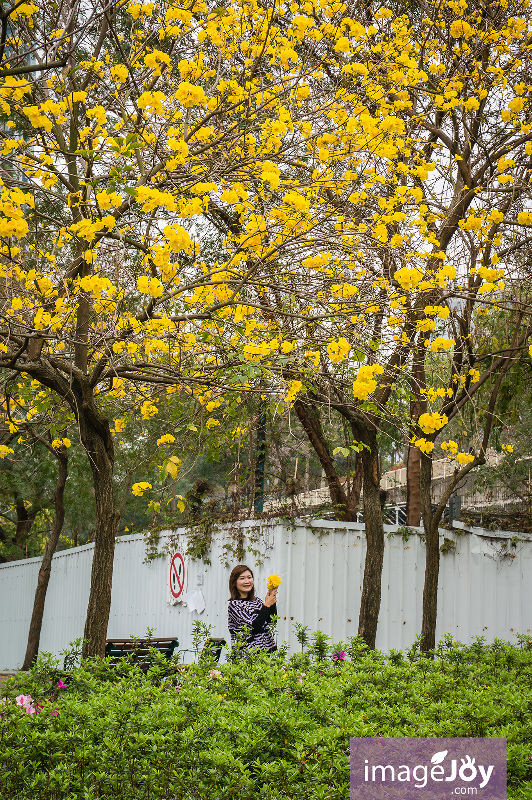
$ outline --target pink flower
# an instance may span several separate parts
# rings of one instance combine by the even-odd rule
[[[343,650],[339,651],[337,651],[333,653],[333,659],[335,662],[340,661],[346,660],[347,656],[347,653]]]
[[[15,701],[18,705],[23,706],[28,705],[26,704],[31,704],[33,701],[32,697],[29,695],[20,695],[15,698]]]
[[[28,714],[35,714],[37,709],[32,705],[33,701],[32,697],[29,695],[20,695],[15,698],[16,704],[20,706]]]
[[[60,679],[56,684],[56,685],[59,689],[63,689],[67,688],[66,684]]]
[[[222,673],[219,670],[211,669],[209,673],[209,674],[212,678],[219,679],[222,677]]]
[[[52,716],[58,716],[58,712],[59,713],[57,709],[55,709],[50,712]]]

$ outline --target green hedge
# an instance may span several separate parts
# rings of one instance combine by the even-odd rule
[[[219,665],[207,662],[178,670],[165,677],[165,664],[155,663],[146,675],[129,662],[112,668],[107,661],[86,662],[65,676],[48,656],[42,657],[32,672],[8,683],[3,692],[9,699],[0,706],[0,794],[3,800],[59,800],[104,798],[108,800],[205,800],[275,800],[280,799],[349,800],[349,738],[382,736],[445,737],[451,736],[508,737],[508,796],[513,800],[532,798],[532,652],[529,641],[523,638],[519,647],[499,642],[487,647],[480,639],[469,647],[445,639],[430,659],[421,655],[415,646],[405,653],[368,652],[357,638],[346,647],[348,660],[335,663],[322,652],[295,654],[258,655],[249,660]],[[14,701],[22,693],[43,706],[33,715]],[[62,676],[67,688],[56,686]]]

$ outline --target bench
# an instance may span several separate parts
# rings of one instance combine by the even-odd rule
[[[105,657],[111,657],[111,663],[115,665],[119,662],[121,658],[131,656],[133,661],[144,671],[147,671],[153,662],[149,649],[155,649],[165,657],[168,662],[171,659],[179,643],[177,639],[173,637],[168,638],[140,639],[114,639],[106,641],[105,652]]]

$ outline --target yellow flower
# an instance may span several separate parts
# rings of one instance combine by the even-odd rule
[[[159,446],[163,444],[169,443],[173,443],[175,440],[174,436],[170,434],[166,434],[162,436],[157,440],[157,445]]]
[[[64,438],[60,439],[54,439],[52,442],[52,448],[57,449],[63,446],[67,448],[71,447],[71,440],[67,438]]]
[[[451,36],[454,38],[462,38],[460,37],[469,38],[473,32],[469,24],[463,20],[456,20],[451,23],[450,30]]]
[[[275,574],[271,574],[268,578],[267,585],[267,589],[270,590],[277,588],[281,583],[282,582],[280,576],[279,576]]]
[[[147,482],[137,482],[132,487],[132,492],[135,496],[139,496],[139,497],[143,495],[145,491],[152,488],[151,484]]]
[[[297,395],[301,390],[303,386],[302,381],[294,380],[291,384],[287,394],[285,395],[284,399],[287,403],[291,405],[294,401]]]
[[[151,92],[145,91],[140,96],[138,100],[138,107],[141,109],[149,109],[151,108],[154,113],[164,114],[164,108],[162,104],[166,99],[166,95],[160,91]]]
[[[404,290],[411,290],[416,288],[423,278],[423,274],[420,269],[413,267],[404,267],[394,273],[394,278]]]
[[[151,401],[147,400],[142,403],[141,408],[141,413],[142,419],[147,420],[154,416],[158,414],[158,409]]]
[[[201,87],[185,81],[180,83],[174,98],[187,109],[199,105],[207,103],[207,98],[202,87]]]
[[[450,349],[455,343],[455,340],[453,339],[441,337],[437,337],[430,345],[427,339],[425,344],[429,344],[428,350],[435,352],[439,352]]]
[[[354,381],[352,389],[355,398],[364,401],[376,389],[377,384],[374,378],[375,375],[384,373],[384,368],[380,365],[365,365],[360,368],[357,374],[356,380]]]
[[[338,341],[331,341],[327,347],[327,352],[331,361],[334,363],[340,362],[348,358],[351,347],[348,341],[341,336]]]
[[[414,441],[414,445],[420,449],[423,452],[428,454],[434,450],[434,442],[428,442],[425,438],[421,438]]]
[[[283,201],[290,206],[296,210],[303,212],[307,212],[309,210],[310,202],[303,196],[296,191],[292,190],[283,195]]]
[[[280,346],[280,349],[283,354],[286,354],[290,352],[294,349],[294,343],[289,341],[283,341]]]
[[[154,76],[161,76],[162,65],[170,66],[170,56],[162,51],[155,50],[145,55],[144,62],[147,67],[154,70]]]
[[[424,433],[431,434],[443,428],[448,423],[448,418],[445,414],[441,415],[437,412],[433,412],[431,413],[424,413],[419,417],[418,422],[419,426]]]
[[[119,64],[111,67],[110,72],[111,77],[115,82],[120,83],[125,83],[127,79],[128,75],[128,69],[124,64]]]
[[[459,464],[464,465],[473,461],[474,459],[474,455],[460,452],[455,456],[456,462],[457,460]]]
[[[455,455],[458,450],[458,444],[452,440],[448,440],[450,441],[445,441],[441,443],[441,449],[445,451],[449,451],[450,455],[451,456]]]

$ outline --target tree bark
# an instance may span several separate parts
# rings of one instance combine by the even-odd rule
[[[421,465],[421,450],[410,442],[408,449],[406,466],[407,470],[406,525],[420,526],[421,516],[420,475]],[[410,419],[412,420],[411,435],[416,431],[418,417],[427,411],[427,404],[426,395],[421,393],[421,389],[425,388],[424,354],[417,350],[413,354],[413,365],[411,383],[411,391],[413,396],[410,402]]]
[[[353,474],[353,478],[350,490],[349,502],[349,506],[353,513],[355,513],[358,507],[362,490],[364,473],[362,457],[361,453],[356,453],[355,464]]]
[[[407,482],[406,489],[406,522],[407,526],[419,526],[421,519],[420,475],[421,463],[421,450],[411,443],[408,448],[407,461],[406,468],[407,472],[406,477]]]
[[[439,540],[439,523],[442,515],[432,515],[431,498],[432,458],[424,453],[421,458],[420,487],[426,549],[426,560],[422,612],[422,626],[421,633],[422,637],[421,650],[426,651],[433,649],[435,645],[437,613],[437,601],[440,557]]]
[[[24,548],[27,544],[27,539],[38,513],[38,505],[33,505],[27,510],[23,498],[16,492],[14,492],[14,499],[17,518],[15,534],[13,538],[13,543],[20,548]]]
[[[27,647],[22,670],[28,670],[35,661],[38,653],[47,590],[51,573],[52,559],[56,549],[63,526],[65,517],[64,498],[64,491],[68,474],[68,458],[65,452],[56,452],[59,466],[54,497],[55,516],[50,536],[46,545],[39,573],[28,637]]]
[[[94,656],[104,657],[108,621],[110,610],[115,542],[120,516],[115,500],[113,476],[114,462],[114,449],[108,421],[97,413],[93,406],[90,414],[80,412],[78,417],[82,442],[87,452],[92,472],[95,495],[96,524],[95,529],[95,542],[91,575],[91,586],[84,632],[83,657]]]
[[[370,649],[375,649],[376,637],[381,600],[381,580],[384,550],[384,535],[382,510],[380,500],[380,478],[378,466],[378,455],[377,432],[374,428],[360,433],[361,440],[366,446],[362,451],[364,517],[367,543],[359,621],[358,632]]]

